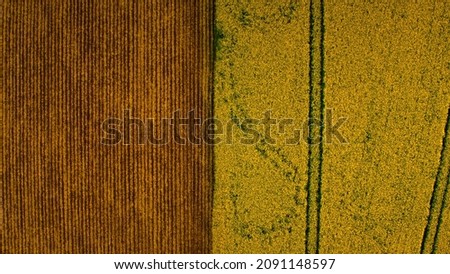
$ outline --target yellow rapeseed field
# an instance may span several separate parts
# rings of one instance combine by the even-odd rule
[[[449,1],[354,1],[346,3],[342,1],[327,1],[325,8],[326,90],[325,101],[327,108],[332,108],[337,115],[348,117],[345,134],[348,139],[349,145],[330,144],[325,146],[324,153],[321,248],[322,253],[419,253],[429,211],[430,199],[439,166],[444,132],[450,100],[449,71]],[[439,252],[449,252],[450,230],[448,211],[441,229],[442,234],[437,247]],[[442,168],[448,174],[449,162],[445,161]]]
[[[448,131],[450,98],[449,1],[308,1],[216,0],[215,27],[214,114],[223,124],[231,119],[234,131],[233,140],[224,140],[215,146],[215,169],[213,219],[213,252],[224,253],[450,253],[450,211],[449,190],[450,149]],[[301,128],[309,116],[325,123],[325,128],[312,127],[312,136],[322,138],[322,145],[309,145],[303,137],[296,145],[284,144],[284,134],[277,125],[271,130],[278,142],[268,145],[266,132],[260,127],[250,128],[242,121],[249,118],[261,119],[268,109],[274,118],[287,117],[295,119],[295,128]],[[332,126],[341,116],[347,120],[339,129],[346,141],[339,141],[332,133]],[[258,143],[240,144],[241,137],[260,136]]]
[[[304,251],[304,243],[306,195],[304,189],[307,178],[307,147],[305,142],[301,142],[296,145],[286,145],[284,139],[278,138],[275,144],[266,143],[265,134],[260,127],[256,128],[260,135],[260,140],[252,144],[241,144],[240,140],[248,133],[246,129],[241,130],[243,119],[262,119],[266,111],[271,110],[272,118],[296,118],[296,124],[304,122],[308,115],[308,62],[309,58],[308,33],[309,15],[306,1],[257,1],[217,0],[216,5],[216,24],[215,28],[216,48],[215,77],[215,116],[223,123],[232,121],[234,132],[232,140],[224,140],[215,146],[215,191],[213,215],[213,252],[226,253],[270,253],[291,252],[295,253]],[[277,126],[273,126],[273,134],[278,131]]]

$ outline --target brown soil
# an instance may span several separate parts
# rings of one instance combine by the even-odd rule
[[[99,144],[103,135],[100,123],[110,117],[122,117],[124,109],[129,109],[136,118],[154,118],[171,117],[173,111],[180,109],[184,114],[193,108],[201,118],[210,114],[210,91],[212,15],[212,0],[184,1],[173,1],[115,1],[44,1],[3,1],[2,36],[2,133],[1,236],[0,253],[202,253],[210,251],[211,179],[210,159],[212,150],[205,145],[179,145],[172,143],[165,146],[139,145],[135,144],[108,146]]]

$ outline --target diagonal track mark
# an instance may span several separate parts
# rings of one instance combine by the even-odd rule
[[[435,253],[437,248],[437,243],[440,225],[442,221],[442,215],[445,204],[445,198],[448,191],[449,185],[450,155],[449,147],[450,139],[449,135],[450,127],[450,107],[448,110],[447,120],[445,128],[439,165],[433,189],[432,196],[430,200],[430,204],[429,213],[426,226],[424,231],[420,253]]]

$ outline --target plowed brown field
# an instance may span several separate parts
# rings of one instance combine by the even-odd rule
[[[211,181],[210,150],[206,145],[180,145],[172,143],[162,146],[130,144],[126,145],[105,146],[100,143],[103,136],[101,125],[104,120],[111,117],[123,117],[124,110],[130,110],[132,116],[144,119],[170,117],[177,108],[184,114],[193,109],[199,117],[206,117],[210,110],[210,94],[212,10],[212,0],[181,1],[2,1],[2,147],[1,232],[0,253],[204,253],[210,250]]]

